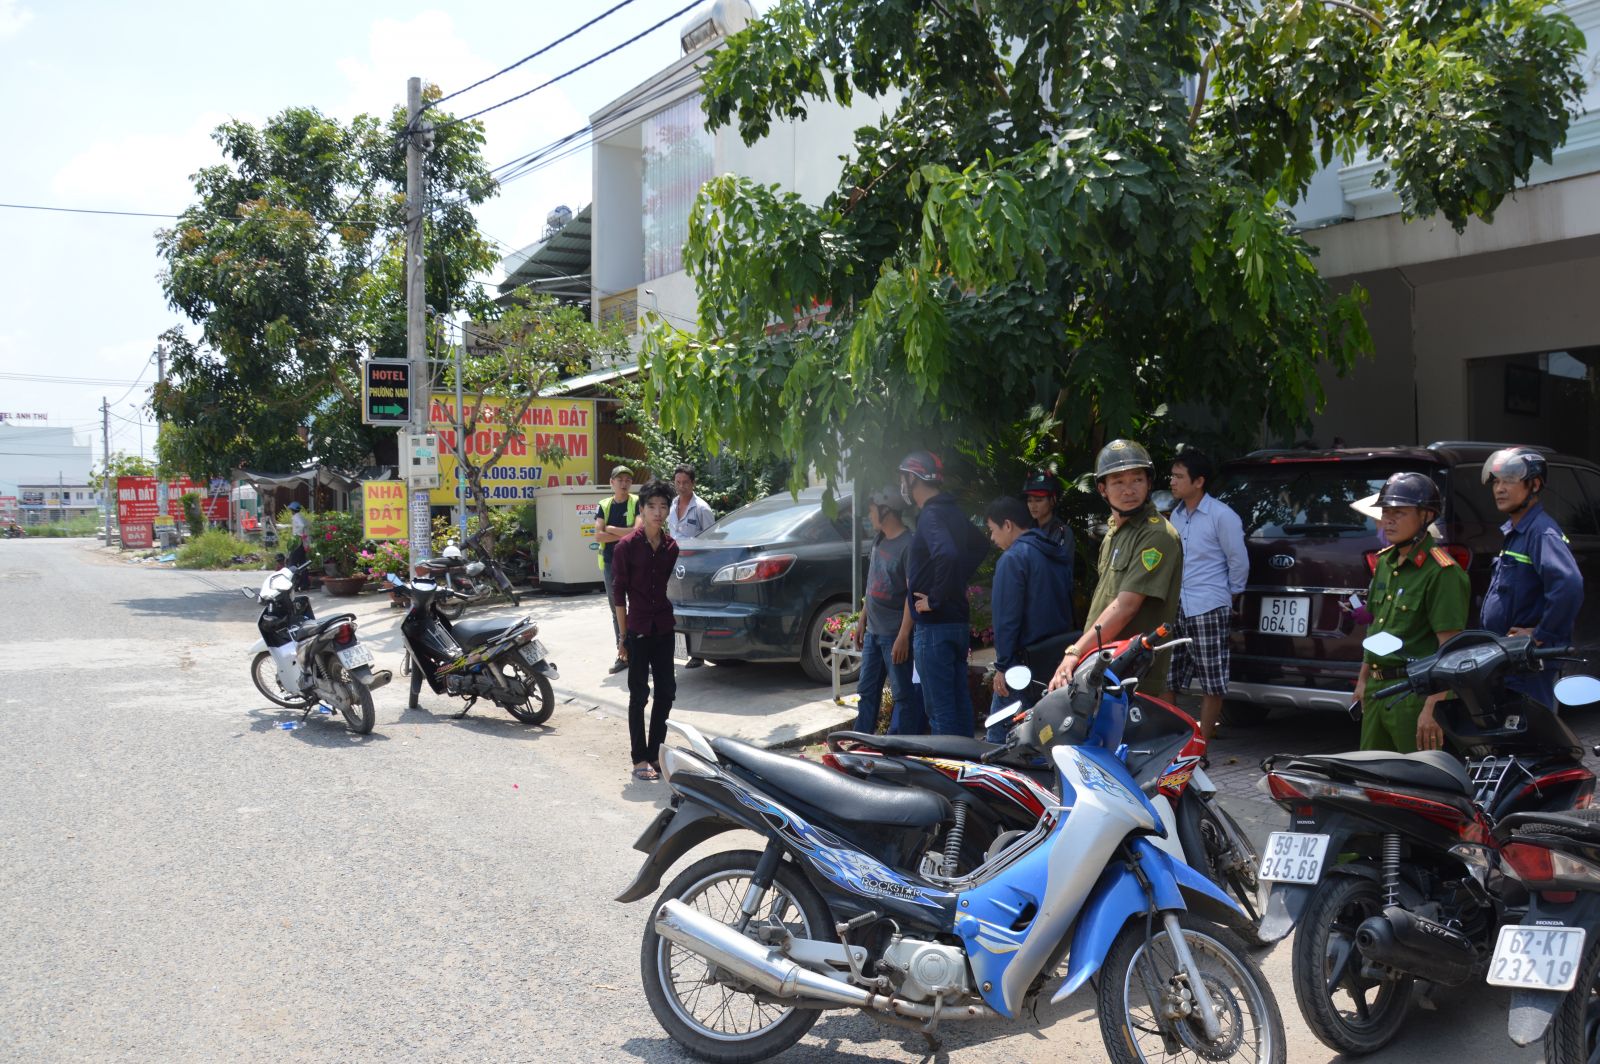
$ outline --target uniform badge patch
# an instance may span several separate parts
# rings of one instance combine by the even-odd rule
[[[1148,548],[1141,553],[1140,558],[1143,567],[1148,571],[1153,571],[1161,561],[1163,556],[1159,550],[1154,548]]]

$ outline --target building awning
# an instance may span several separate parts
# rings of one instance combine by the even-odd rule
[[[591,275],[592,205],[585,207],[561,228],[546,238],[508,256],[504,261],[506,276],[497,286],[500,302],[504,302],[520,291],[546,294],[565,302],[587,305],[590,299]]]
[[[541,389],[540,397],[576,396],[580,393],[619,378],[636,374],[639,369],[638,362],[631,362],[620,366],[598,370],[584,375],[567,379]]]

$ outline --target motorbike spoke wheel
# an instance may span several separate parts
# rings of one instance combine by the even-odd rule
[[[510,703],[505,708],[520,722],[531,725],[543,724],[551,717],[554,707],[554,697],[552,685],[545,675],[536,671],[519,658],[507,658],[502,665],[502,670],[523,684],[530,693],[522,703]]]
[[[1312,1032],[1327,1046],[1353,1056],[1371,1053],[1393,1041],[1409,1013],[1414,977],[1395,972],[1377,980],[1364,974],[1364,958],[1354,939],[1362,920],[1382,912],[1382,894],[1378,883],[1356,875],[1333,875],[1317,886],[1299,922],[1292,962],[1295,993],[1300,1010]]]
[[[1284,1063],[1287,1050],[1281,1014],[1263,976],[1234,934],[1181,918],[1184,937],[1205,982],[1220,1028],[1217,1039],[1208,1039],[1197,1015],[1189,1012],[1195,1001],[1168,937],[1157,922],[1154,936],[1146,941],[1146,921],[1137,916],[1124,927],[1108,952],[1098,987],[1098,1010],[1102,1035],[1111,1059],[1119,1064],[1185,1064],[1218,1061]]]
[[[259,692],[270,701],[283,708],[302,709],[306,707],[308,701],[302,696],[288,692],[283,688],[278,679],[276,665],[269,651],[261,651],[254,658],[251,665],[251,677]]]
[[[661,938],[654,930],[653,915],[644,935],[641,963],[644,986],[651,1010],[668,1034],[694,1055],[721,1064],[744,1064],[778,1054],[799,1040],[819,1018],[819,1011],[779,1003],[741,986],[698,955]],[[733,851],[710,856],[689,867],[666,888],[651,911],[670,897],[719,922],[732,926],[741,918],[741,903],[761,854],[751,851]],[[755,938],[759,930],[780,925],[797,938],[833,940],[827,905],[797,869],[787,862],[779,865],[772,887],[745,932]]]
[[[1585,949],[1575,986],[1564,998],[1546,1030],[1543,1046],[1545,1060],[1551,1064],[1582,1061],[1591,1064],[1600,1063],[1600,937],[1591,933],[1591,940]]]

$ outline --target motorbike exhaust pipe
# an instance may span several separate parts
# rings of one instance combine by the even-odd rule
[[[803,967],[771,948],[744,936],[733,928],[705,916],[672,898],[658,908],[653,925],[658,935],[703,958],[720,968],[772,995],[924,1019],[954,1020],[998,1018],[999,1014],[986,1005],[975,1003],[940,1007],[877,994]]]
[[[676,899],[668,899],[658,910],[654,927],[660,936],[708,960],[717,967],[777,997],[818,999],[842,1006],[869,1008],[877,995],[802,967],[778,952],[747,937],[736,930],[691,909]]]
[[[1367,918],[1356,930],[1356,943],[1362,954],[1371,960],[1442,985],[1459,985],[1471,977],[1477,953],[1471,941],[1457,931],[1396,906],[1389,906],[1382,914]]]

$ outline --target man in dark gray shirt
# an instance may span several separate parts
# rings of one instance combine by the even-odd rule
[[[903,503],[897,491],[886,489],[873,494],[867,511],[875,532],[863,613],[856,635],[863,654],[857,689],[859,701],[856,731],[876,732],[884,680],[888,678],[894,705],[890,734],[923,734],[928,730],[918,688],[912,681],[911,640],[913,625],[906,594],[906,553],[912,538],[902,518]]]

